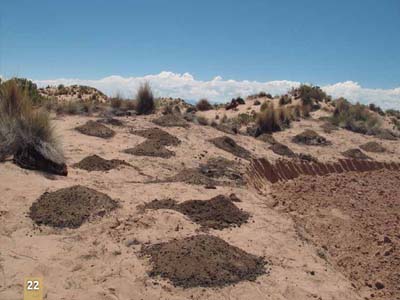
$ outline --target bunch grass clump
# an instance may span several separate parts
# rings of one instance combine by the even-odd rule
[[[256,117],[256,123],[258,127],[258,131],[261,135],[261,133],[270,133],[282,130],[290,126],[291,122],[296,119],[296,111],[291,107],[284,107],[274,108],[273,103],[267,103],[264,107]]]
[[[137,93],[136,102],[136,110],[139,115],[145,115],[153,113],[155,109],[155,103],[153,93],[151,88],[148,82],[146,82],[140,86]]]
[[[56,138],[54,132],[48,111],[42,108],[35,107],[32,100],[26,90],[21,88],[16,80],[12,79],[1,84],[0,87],[0,160],[4,160],[8,156],[13,155],[19,151],[27,147],[33,147],[53,157],[49,157],[55,161],[63,161],[63,157]]]

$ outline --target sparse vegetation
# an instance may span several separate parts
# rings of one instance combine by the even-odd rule
[[[200,99],[196,105],[197,110],[200,111],[207,111],[213,109],[213,107],[209,102],[208,100],[203,98],[204,99]]]
[[[286,95],[282,95],[279,100],[279,105],[282,106],[292,103],[292,99],[289,95],[285,94]]]
[[[137,93],[136,102],[137,100],[136,109],[137,113],[140,115],[153,113],[155,108],[154,98],[150,85],[146,82],[140,86],[138,91]]]
[[[366,106],[359,103],[353,105],[344,98],[340,98],[334,102],[335,108],[331,121],[335,125],[358,133],[375,135],[379,131],[380,123],[378,118],[370,112],[370,110]]]
[[[271,99],[273,98],[272,95],[263,91],[260,92],[256,94],[249,95],[247,98],[250,99],[263,98],[267,98]]]
[[[385,112],[378,106],[373,103],[371,103],[370,102],[369,107],[370,110],[375,112],[382,116],[386,115],[385,114]]]
[[[297,88],[292,90],[291,92],[296,98],[300,98],[302,102],[303,105],[307,105],[312,106],[315,102],[317,103],[324,100],[325,99],[329,98],[327,95],[320,87],[310,85],[302,84]]]

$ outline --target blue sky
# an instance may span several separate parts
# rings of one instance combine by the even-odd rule
[[[175,1],[169,0],[115,1],[14,1],[6,0],[1,2],[0,13],[1,22],[0,35],[0,74],[7,77],[15,75],[40,80],[62,78],[97,79],[113,75],[138,77],[168,71],[181,74],[188,72],[200,81],[209,80],[218,75],[225,79],[246,80],[261,82],[276,80],[313,83],[321,86],[349,81],[355,82],[366,88],[392,89],[400,86],[400,0],[323,1],[319,0],[285,1],[237,1],[231,0]]]

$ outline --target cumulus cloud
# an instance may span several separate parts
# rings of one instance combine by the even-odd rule
[[[149,81],[157,96],[170,97],[178,97],[190,100],[197,100],[204,97],[215,102],[225,102],[234,97],[247,95],[264,91],[273,95],[286,93],[290,88],[299,86],[301,82],[282,80],[264,82],[243,80],[244,81],[230,80],[225,80],[221,76],[217,76],[208,81],[197,80],[189,73],[180,74],[171,72],[164,71],[158,74],[142,76],[143,77],[131,77],[111,76],[96,80],[68,79],[40,80],[34,80],[39,86],[56,85],[61,84],[68,85],[75,84],[92,86],[100,90],[110,96],[116,95],[118,93],[129,98],[134,95],[141,82]],[[384,108],[395,108],[400,109],[400,87],[392,89],[373,89],[361,87],[357,82],[347,81],[321,87],[327,92],[334,97],[344,97],[354,102],[360,102],[365,104],[374,103]]]

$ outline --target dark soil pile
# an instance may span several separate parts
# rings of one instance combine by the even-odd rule
[[[370,159],[370,157],[365,154],[359,149],[355,148],[356,149],[351,149],[347,150],[344,152],[342,152],[342,155],[346,157],[356,159],[360,159],[364,160],[366,159]]]
[[[213,126],[215,129],[228,134],[233,134],[233,135],[238,133],[239,132],[237,128],[233,125],[223,124],[215,124],[217,125],[213,125]]]
[[[169,150],[164,146],[176,146],[181,143],[179,139],[160,129],[156,128],[134,131],[130,132],[141,137],[147,138],[147,140],[133,148],[130,148],[123,151],[126,153],[131,154],[139,156],[149,156],[154,157],[169,158],[175,156],[175,152]]]
[[[152,129],[148,129],[133,131],[131,131],[131,133],[148,139],[157,141],[160,144],[166,146],[176,146],[180,144],[180,140],[174,136],[170,135],[169,133],[158,128],[150,128]]]
[[[271,134],[264,133],[260,135],[255,139],[271,144],[272,145],[277,143],[277,142],[273,136],[272,134]]]
[[[226,136],[215,138],[209,141],[215,145],[215,146],[232,154],[238,157],[248,160],[251,158],[251,153],[246,149],[240,146],[231,138],[227,136]]]
[[[305,161],[312,162],[316,162],[314,163],[318,162],[318,159],[310,154],[300,153],[297,154],[298,159]]]
[[[279,143],[276,143],[269,147],[275,154],[282,156],[290,157],[291,158],[296,157],[296,154],[287,146],[283,144]]]
[[[230,198],[222,195],[219,195],[209,200],[191,200],[178,204],[173,200],[169,199],[165,200],[155,200],[145,205],[145,208],[150,209],[173,209],[189,217],[194,222],[199,224],[204,228],[223,229],[232,226],[239,226],[244,223],[246,223],[249,217],[249,214],[240,209],[234,204]]]
[[[97,120],[97,122],[110,125],[117,126],[122,126],[125,124],[122,121],[114,118],[105,118]]]
[[[44,148],[36,145],[31,144],[27,144],[16,151],[13,158],[14,163],[22,168],[33,170],[38,170],[49,173],[58,175],[67,176],[68,170],[63,158],[56,154],[51,151],[52,150],[48,151]]]
[[[361,149],[368,152],[381,153],[385,152],[386,150],[383,146],[376,142],[372,141],[370,142],[368,142],[360,146]]]
[[[169,158],[173,156],[175,156],[175,152],[169,150],[164,146],[162,142],[155,140],[147,140],[132,148],[131,148],[124,150],[124,152],[130,154],[138,156],[148,156],[152,157]]]
[[[188,122],[180,116],[175,114],[166,114],[152,121],[154,123],[160,126],[167,127],[179,127],[188,128],[189,126]]]
[[[198,287],[224,286],[246,280],[254,281],[258,276],[266,273],[265,266],[266,263],[263,258],[248,253],[236,247],[231,245],[219,238],[208,235],[198,235],[182,239],[153,245],[142,249],[142,253],[150,256],[150,261],[152,265],[152,269],[149,273],[150,277],[159,276],[169,279],[175,286],[181,286],[185,288]]]
[[[110,160],[108,160],[104,159],[97,155],[92,155],[86,157],[79,162],[73,165],[73,167],[83,169],[89,171],[108,171],[112,169],[114,169],[122,165],[130,166],[129,165],[131,164],[129,164],[123,160],[114,159]]]
[[[325,122],[327,123],[323,123],[320,127],[324,130],[325,133],[331,133],[333,131],[338,130],[338,127],[329,122]]]
[[[118,206],[117,202],[112,199],[107,195],[92,189],[78,185],[67,188],[64,188],[51,193],[47,192],[41,195],[37,201],[33,203],[30,209],[29,216],[37,225],[46,225],[54,227],[62,228],[66,227],[71,228],[78,228],[87,220],[97,216],[103,216]]]
[[[376,137],[377,137],[384,140],[396,140],[399,138],[391,131],[386,129],[382,129],[377,132],[379,133],[376,133]]]
[[[304,228],[304,238],[309,239],[311,243],[319,247],[321,256],[350,279],[354,286],[362,295],[366,299],[394,300],[399,299],[400,291],[400,224],[399,220],[400,212],[400,175],[398,171],[380,170],[361,173],[345,173],[314,177],[300,177],[294,180],[273,185],[272,194],[277,204],[277,208],[290,212],[299,228]]]
[[[237,163],[234,161],[229,160],[222,157],[215,157],[208,160],[206,164],[201,164],[199,168],[201,173],[208,177],[213,178],[226,178],[230,180],[236,181],[237,184],[245,184],[245,181],[243,173]]]
[[[100,123],[92,120],[90,120],[83,125],[76,127],[75,129],[81,133],[86,135],[98,137],[106,139],[113,137],[116,133],[111,129]]]
[[[310,145],[319,146],[323,146],[331,144],[329,141],[327,141],[325,137],[319,135],[319,134],[312,130],[308,129],[297,135],[292,138],[292,142],[299,144]]]
[[[184,182],[190,184],[197,185],[214,186],[219,185],[222,183],[212,179],[201,172],[197,169],[196,168],[192,168],[190,169],[185,169],[173,176],[164,180],[164,182]]]

